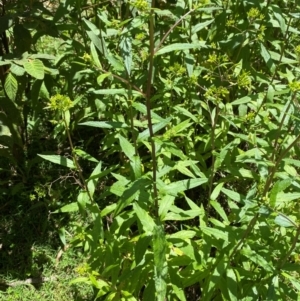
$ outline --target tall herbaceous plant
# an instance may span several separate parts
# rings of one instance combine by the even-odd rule
[[[0,65],[10,65],[3,80],[5,97],[12,102],[17,100],[19,80],[30,77],[35,103],[27,100],[33,124],[40,114],[48,114],[53,126],[49,133],[57,142],[68,146],[68,155],[40,152],[39,157],[59,165],[76,180],[75,194],[52,213],[79,213],[81,217],[69,225],[73,231],[59,230],[62,244],[70,244],[86,253],[86,261],[78,267],[78,278],[72,282],[85,282],[94,287],[96,300],[159,300],[229,300],[297,300],[300,289],[299,239],[300,159],[299,96],[300,30],[299,1],[269,0],[230,1],[196,0],[153,1],[139,0],[125,1],[69,0],[60,2],[48,19],[65,49],[51,57],[34,54],[32,46],[21,58],[3,58]],[[36,112],[38,97],[45,108]],[[42,28],[36,27],[36,32],[42,36]]]

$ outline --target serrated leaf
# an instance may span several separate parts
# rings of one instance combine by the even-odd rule
[[[38,59],[34,59],[36,60],[26,60],[23,65],[26,72],[33,77],[40,80],[44,79],[44,66],[42,61]]]
[[[18,76],[23,76],[25,73],[25,69],[22,67],[16,64],[13,64],[12,62],[10,69],[10,71],[14,74]]]
[[[75,169],[76,168],[72,160],[69,159],[62,156],[56,155],[45,155],[39,154],[37,155],[44,159],[53,163],[63,166],[73,169]]]
[[[163,47],[156,52],[155,54],[156,56],[160,55],[174,51],[181,51],[185,50],[192,49],[206,48],[206,42],[202,41],[203,42],[198,42],[197,44],[189,43],[176,43]]]
[[[6,77],[4,86],[5,90],[6,93],[10,100],[14,101],[16,97],[18,88],[18,84],[16,78],[11,74],[13,73],[9,73]]]

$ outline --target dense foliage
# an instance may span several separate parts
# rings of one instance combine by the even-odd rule
[[[2,15],[0,19],[2,38],[0,69],[2,88],[0,98],[1,145],[0,154],[1,198],[4,203],[18,199],[49,213],[48,222],[54,219],[61,242],[85,253],[86,261],[77,268],[78,277],[72,283],[84,282],[93,286],[96,300],[231,300],[297,300],[300,289],[299,239],[300,229],[298,201],[300,197],[299,108],[300,18],[298,1],[276,0],[223,1],[219,0],[129,1],[68,0],[62,1],[21,1],[7,0],[1,2]]]

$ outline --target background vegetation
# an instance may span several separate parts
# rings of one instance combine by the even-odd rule
[[[299,210],[300,188],[299,120],[300,6],[299,1],[269,0],[228,1],[206,0],[148,1],[144,0],[120,1],[75,0],[45,1],[2,0],[0,4],[1,16],[0,80],[2,84],[0,92],[0,210],[0,300],[166,300],[298,300],[300,288],[299,239],[300,233]]]

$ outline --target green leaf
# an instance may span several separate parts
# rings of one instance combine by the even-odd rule
[[[201,210],[199,209],[197,210],[184,210],[177,212],[168,212],[164,218],[163,221],[168,221],[166,220],[175,221],[181,221],[193,219],[196,217],[199,217],[201,213]]]
[[[37,155],[44,159],[53,163],[63,166],[73,169],[77,168],[76,167],[73,162],[73,161],[64,157],[57,155],[45,155],[39,154]]]
[[[206,42],[202,41],[203,42],[198,42],[197,44],[189,43],[176,43],[169,45],[166,46],[158,50],[155,54],[157,56],[174,51],[181,51],[190,49],[201,48],[207,48],[206,46]]]
[[[228,290],[229,298],[230,296],[230,301],[238,301],[238,288],[237,290],[238,285],[238,281],[235,273],[233,269],[229,268],[226,272],[227,276],[227,285],[226,285]]]
[[[122,150],[125,154],[129,160],[133,160],[132,159],[135,155],[135,149],[127,139],[120,135],[119,134],[119,139],[121,148]]]
[[[268,67],[272,73],[274,72],[276,67],[272,59],[270,54],[263,44],[262,43],[260,44],[261,48],[261,55],[263,58]]]
[[[93,43],[103,55],[106,55],[107,53],[107,49],[103,38],[100,39],[93,31],[86,31],[87,34]]]
[[[231,199],[235,201],[241,203],[239,202],[243,202],[244,198],[243,196],[238,193],[231,190],[229,190],[223,187],[221,190],[221,191]]]
[[[216,186],[211,194],[210,199],[212,200],[216,200],[218,197],[220,193],[222,188],[223,188],[224,182],[219,183],[217,186]]]
[[[135,212],[138,217],[138,218],[142,225],[144,230],[147,233],[151,233],[152,235],[152,232],[155,226],[155,222],[154,221],[148,213],[143,209],[135,202],[133,205],[134,212]]]
[[[276,202],[277,194],[282,191],[289,187],[292,183],[292,179],[288,178],[280,181],[277,181],[273,187],[270,193],[270,206],[274,208],[276,204]]]
[[[172,118],[170,116],[169,118],[165,120],[160,122],[153,125],[153,132],[154,134],[160,130],[168,125]],[[141,132],[138,136],[138,141],[142,141],[147,139],[151,136],[150,135],[149,129],[144,130],[146,131]]]
[[[8,73],[8,75],[6,76],[4,88],[5,88],[5,91],[10,100],[14,101],[16,97],[18,88],[18,84],[16,78],[11,74],[13,73]]]
[[[121,41],[120,46],[126,69],[128,74],[130,75],[131,71],[132,61],[132,38],[128,36],[123,36],[121,39]]]
[[[283,227],[297,227],[297,224],[292,220],[285,215],[281,213],[275,218],[275,223],[280,226]]]
[[[64,206],[58,209],[51,213],[60,213],[73,212],[77,212],[79,209],[78,203],[76,202],[72,203],[71,203]]]
[[[206,27],[215,21],[215,19],[211,19],[213,20],[204,21],[206,22],[199,23],[192,27],[192,34],[194,34]]]
[[[202,232],[209,236],[213,236],[218,239],[221,239],[227,242],[228,240],[228,232],[222,231],[218,229],[202,226],[200,229]]]
[[[194,179],[190,179],[174,182],[170,184],[159,187],[160,193],[167,195],[171,195],[176,196],[178,193],[183,192],[187,190],[201,185],[207,182],[209,180],[206,178],[198,178]]]
[[[141,160],[139,156],[134,155],[130,160],[130,164],[133,171],[134,177],[134,179],[139,179],[142,175],[142,167]]]
[[[162,225],[156,225],[153,230],[153,247],[154,259],[155,271],[155,275],[154,282],[155,280],[156,298],[157,301],[165,301],[166,294],[167,288],[167,281],[168,269],[166,257],[167,250],[167,246],[164,229]]]
[[[144,104],[140,103],[134,102],[132,106],[137,110],[145,115],[147,115],[147,108]],[[151,111],[151,119],[159,121],[165,121],[165,119],[164,119],[157,114],[155,112]]]
[[[139,195],[142,189],[144,189],[151,183],[150,180],[144,179],[145,178],[141,178],[130,184],[130,186],[123,191],[121,193],[121,197],[118,203],[114,213],[115,216],[119,214],[124,208],[131,204],[134,199]],[[124,189],[124,187],[121,188]]]
[[[66,245],[66,239],[65,234],[66,232],[64,227],[61,227],[58,232],[59,234],[60,239],[64,246]]]
[[[167,213],[170,209],[173,204],[175,197],[170,195],[165,195],[160,202],[159,207],[159,214],[160,220],[164,220],[165,217]]]
[[[248,258],[248,259],[257,264],[263,268],[268,272],[274,272],[274,266],[270,263],[262,256],[255,251],[250,249],[242,248],[244,249],[240,250],[240,253]]]
[[[84,151],[80,149],[75,149],[73,150],[75,154],[82,158],[86,160],[88,160],[92,162],[98,163],[99,161],[90,155],[88,154]]]
[[[128,128],[128,125],[124,123],[120,122],[106,121],[87,121],[89,122],[79,123],[79,125],[81,125],[94,127],[101,128],[115,129],[118,128]]]
[[[95,47],[94,43],[92,43],[90,44],[91,54],[92,58],[95,64],[98,68],[102,69],[102,66],[99,59],[97,51]]]
[[[212,206],[220,216],[223,220],[229,224],[229,221],[227,216],[223,208],[222,207],[218,202],[211,200],[210,203]]]
[[[93,197],[96,187],[98,179],[99,179],[101,174],[102,162],[99,162],[93,171],[88,180],[87,185],[89,192],[91,196],[92,197]]]
[[[24,62],[24,65],[23,65],[26,72],[33,77],[40,80],[44,79],[44,66],[42,61],[38,59],[34,59],[36,60],[28,60]]]

